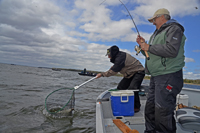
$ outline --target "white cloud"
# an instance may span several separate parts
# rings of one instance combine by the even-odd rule
[[[190,62],[194,62],[196,61],[192,58],[185,57],[185,61],[186,63]]]
[[[64,25],[62,25],[57,23],[52,25],[51,25],[47,28],[41,28],[41,30],[45,33],[50,36],[53,35],[57,35],[64,36],[65,34]]]
[[[130,18],[124,18],[127,13],[125,9],[118,0],[106,0],[102,5],[103,0],[76,0],[72,1],[34,0],[1,0],[0,9],[0,55],[2,59],[0,61],[5,62],[19,62],[27,65],[29,64],[37,66],[42,66],[74,68],[85,68],[93,70],[99,70],[104,71],[110,68],[111,64],[105,54],[107,48],[109,47],[104,44],[112,45],[113,41],[128,42],[135,42],[137,35],[135,28]],[[154,0],[150,1],[142,0],[130,1],[123,1],[127,6],[132,14],[137,25],[144,24],[149,24],[146,20],[147,18],[152,16],[156,9],[164,6],[170,10],[173,16],[194,15],[199,14],[199,10],[190,10],[200,4],[196,1],[181,0],[175,1],[170,0],[168,1],[160,1]],[[135,53],[126,49],[122,49],[123,51],[128,52],[143,62],[144,62],[144,56],[140,53],[137,57]],[[140,32],[142,37],[149,39],[151,33],[144,32]],[[185,62],[194,62],[195,60],[191,58],[186,58]]]
[[[193,50],[193,52],[198,52],[196,53],[200,52],[199,48],[198,50]]]
[[[188,73],[184,73],[183,78],[186,79],[200,79],[200,74],[196,74],[192,72],[186,72]]]
[[[161,8],[165,8],[169,10],[172,17],[180,16],[181,17],[189,15],[196,15],[200,14],[200,11],[195,9],[195,7],[200,5],[199,1],[197,0],[190,1],[188,0],[170,0],[166,1],[162,0],[153,0],[149,1],[145,0],[137,0],[137,2],[136,3],[140,5],[135,9],[131,12],[138,15],[138,16],[142,16],[141,15],[146,19],[152,17],[156,10]]]

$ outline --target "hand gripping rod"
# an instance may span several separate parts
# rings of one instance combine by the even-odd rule
[[[119,0],[125,8],[129,14],[129,15],[131,18],[134,25],[139,36],[140,36],[139,32],[135,23],[129,11],[122,1]],[[147,51],[144,51],[147,59],[149,60],[150,59],[148,54]],[[141,43],[145,43],[142,41],[141,39]]]

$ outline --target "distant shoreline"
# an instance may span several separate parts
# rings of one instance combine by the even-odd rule
[[[51,69],[57,71],[66,70],[64,71],[69,71],[80,72],[84,70],[76,69],[71,69],[61,68],[57,68],[43,67],[37,67],[40,68],[44,68]],[[184,79],[184,84],[196,85],[200,85],[200,79],[193,80],[191,79]],[[88,72],[97,73],[102,73],[99,71],[95,71],[87,70]],[[150,76],[145,76],[144,79],[150,80]],[[115,76],[119,76],[122,77],[122,74],[118,74]],[[9,64],[12,65],[18,65],[16,64]],[[2,63],[5,64],[7,63]]]
[[[200,84],[190,83],[183,83],[185,84],[196,85],[200,86]]]
[[[194,80],[184,79],[184,84],[196,85],[200,85],[200,79]],[[145,76],[144,79],[150,80],[150,76]]]
[[[198,85],[200,85],[200,79],[195,80],[185,79],[184,80],[184,84]],[[65,70],[72,71],[80,72],[84,70],[69,69],[65,69]],[[102,72],[96,71],[92,71],[88,70],[88,72],[96,73],[100,73]],[[150,76],[145,76],[144,79],[150,80]],[[116,76],[122,77],[122,74],[117,74]],[[62,70],[64,70],[63,68]]]
[[[198,85],[200,85],[200,79],[195,80],[185,79],[184,80],[184,84]],[[52,70],[56,69],[57,71],[60,70],[64,70],[71,71],[80,72],[84,70],[75,69],[71,69],[57,68],[52,68]],[[88,72],[97,73],[102,73],[99,71],[93,71],[87,70]],[[151,77],[149,76],[145,76],[144,79],[150,80]],[[117,74],[116,76],[122,77],[122,74]]]

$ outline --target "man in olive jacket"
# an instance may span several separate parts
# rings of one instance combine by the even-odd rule
[[[107,51],[108,58],[110,58],[110,62],[111,62],[114,64],[108,71],[97,74],[97,78],[104,77],[108,77],[116,75],[119,71],[123,76],[124,78],[121,80],[117,87],[117,89],[122,90],[126,90],[126,89],[130,90],[139,89],[145,75],[144,68],[140,62],[135,58],[129,54],[121,51],[120,52],[118,47],[114,45],[115,46],[110,47]],[[138,92],[134,92],[134,108],[135,112],[138,112],[140,110],[140,106],[141,106]]]
[[[151,36],[148,44],[144,43],[146,41],[140,36],[138,36],[136,41],[141,47],[143,51],[147,51],[149,55],[150,59],[146,60],[145,67],[145,72],[151,75],[149,92],[148,97],[145,108],[145,124],[146,128],[145,133],[176,133],[176,122],[174,118],[174,112],[176,104],[176,96],[181,90],[183,86],[183,76],[182,69],[185,65],[184,58],[185,60],[184,51],[184,46],[186,38],[184,34],[184,27],[175,20],[171,19],[169,11],[163,8],[158,10],[154,14],[152,18],[148,19],[151,23],[156,26],[156,29],[152,36]]]

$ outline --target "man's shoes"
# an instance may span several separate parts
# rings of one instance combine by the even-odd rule
[[[140,108],[134,108],[134,112],[136,113],[140,111]]]

